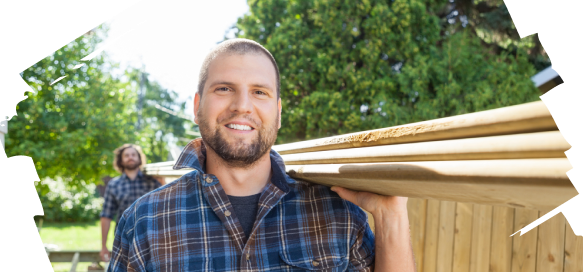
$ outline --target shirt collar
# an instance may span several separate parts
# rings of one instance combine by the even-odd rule
[[[139,170],[135,180],[141,180],[143,178],[143,174],[141,170]],[[129,182],[130,180],[129,178],[125,173],[124,171],[120,177],[122,179],[127,179]]]
[[[201,138],[197,138],[186,145],[173,167],[176,170],[187,168],[192,168],[197,170],[204,174],[205,174],[206,148]],[[285,178],[288,176],[285,172],[285,165],[282,157],[275,151],[271,148],[270,152],[270,156],[272,172],[272,183],[285,193],[289,192],[288,182],[292,179]]]

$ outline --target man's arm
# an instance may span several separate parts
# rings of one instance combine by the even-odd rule
[[[107,238],[109,231],[111,222],[114,215],[117,212],[118,204],[112,192],[112,190],[110,186],[111,182],[106,188],[104,195],[104,200],[103,209],[100,215],[102,239],[102,248],[100,254],[101,260],[107,262],[111,258],[111,252],[107,248]]]
[[[371,213],[374,217],[375,233],[375,271],[391,272],[394,271],[400,272],[415,271],[415,265],[410,237],[409,224],[407,210],[407,197],[383,196],[366,192],[357,192],[335,186],[331,189],[336,192],[344,199],[349,201]]]
[[[109,218],[105,217],[101,217],[100,222],[101,220],[102,241],[102,248],[100,254],[102,261],[108,262],[111,256],[111,252],[107,249],[107,245],[106,244],[111,222],[112,220]]]

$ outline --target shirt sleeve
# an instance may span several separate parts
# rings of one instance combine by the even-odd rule
[[[136,243],[134,243],[135,237],[134,214],[132,213],[134,206],[132,205],[121,217],[116,228],[115,236],[112,251],[108,272],[145,272],[146,270],[144,260],[141,253],[136,248]]]
[[[367,215],[357,206],[351,203],[350,204],[350,209],[354,219],[353,223],[357,231],[353,233],[353,242],[350,248],[350,259],[347,271],[374,271],[375,257],[375,237],[368,223]]]
[[[114,194],[113,195],[112,190],[111,181],[106,187],[104,195],[104,200],[102,212],[101,211],[100,217],[104,217],[109,218],[113,220],[119,205],[116,200]]]

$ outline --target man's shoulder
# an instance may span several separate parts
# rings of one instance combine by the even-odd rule
[[[122,176],[121,175],[119,176],[113,177],[107,184],[108,187],[114,187],[118,185],[119,185],[122,180]]]
[[[350,202],[343,199],[335,192],[329,189],[330,187],[300,180],[293,180],[296,181],[290,184],[290,192],[288,193],[287,202],[293,205],[315,205],[317,212],[323,212],[342,216],[349,214],[348,218],[359,225],[367,223],[367,215],[361,208]]]

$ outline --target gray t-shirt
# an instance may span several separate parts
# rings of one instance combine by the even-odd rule
[[[239,221],[247,238],[250,236],[255,221],[258,208],[259,198],[260,200],[261,193],[249,196],[228,196],[232,206]]]

